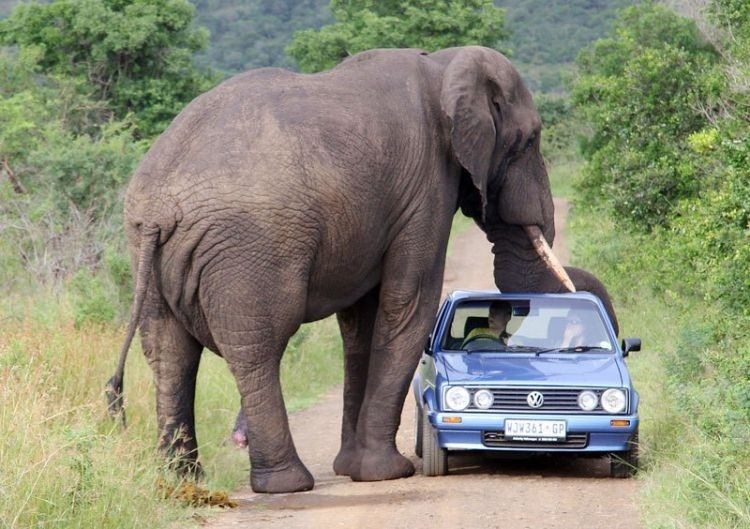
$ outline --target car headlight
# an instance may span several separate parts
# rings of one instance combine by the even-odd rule
[[[592,411],[596,408],[598,403],[598,399],[596,395],[593,391],[586,390],[581,392],[578,396],[578,404],[581,409],[585,411]]]
[[[626,406],[626,401],[625,392],[620,389],[611,388],[607,390],[602,394],[601,401],[603,409],[610,413],[619,413],[625,410]]]
[[[447,408],[454,411],[460,411],[465,409],[469,406],[470,400],[469,392],[464,387],[458,386],[453,386],[446,391],[445,398],[446,402],[445,403]]]
[[[485,389],[481,389],[475,393],[473,399],[474,403],[477,408],[485,410],[490,408],[494,401],[494,397],[491,391]]]

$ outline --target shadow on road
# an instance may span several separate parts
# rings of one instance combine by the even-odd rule
[[[546,455],[532,456],[524,455],[515,456],[511,455],[466,453],[449,456],[449,473],[457,475],[479,474],[492,475],[519,476],[537,476],[547,478],[609,478],[609,460],[604,457],[586,458],[567,455]]]

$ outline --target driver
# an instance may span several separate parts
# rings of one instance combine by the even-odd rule
[[[462,343],[462,349],[468,342],[479,339],[488,339],[496,341],[505,346],[509,345],[509,340],[511,336],[506,330],[507,325],[512,316],[512,307],[509,302],[502,300],[497,300],[490,303],[488,318],[488,327],[484,328],[476,328],[469,332]]]

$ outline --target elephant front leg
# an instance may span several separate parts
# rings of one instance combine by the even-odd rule
[[[393,479],[411,476],[415,470],[411,461],[398,452],[396,444],[396,434],[399,426],[403,405],[424,344],[434,317],[439,295],[439,279],[442,275],[442,269],[437,277],[419,277],[409,285],[398,284],[389,289],[385,284],[380,294],[380,304],[375,326],[365,394],[359,414],[356,431],[357,452],[352,465],[351,478],[356,481],[369,481]]]
[[[367,294],[351,307],[337,314],[343,342],[344,356],[344,371],[345,375],[343,397],[343,413],[340,451],[334,461],[333,468],[336,475],[351,475],[356,454],[356,427],[365,393],[374,325],[377,309],[378,296],[377,289]]]

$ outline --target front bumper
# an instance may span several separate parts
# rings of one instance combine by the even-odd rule
[[[439,446],[450,451],[477,450],[522,452],[543,452],[590,453],[627,451],[631,448],[628,443],[638,428],[639,420],[638,415],[593,415],[535,414],[531,415],[494,413],[461,413],[431,412],[430,422],[437,432],[437,437]],[[561,442],[541,441],[512,441],[504,439],[504,425],[506,419],[553,420],[562,420],[566,422],[566,440]],[[611,426],[613,420],[629,420],[628,426]],[[459,423],[444,421],[449,418],[453,421],[460,419]]]

